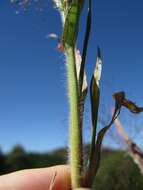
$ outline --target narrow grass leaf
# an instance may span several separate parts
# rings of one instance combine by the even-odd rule
[[[92,173],[93,163],[94,161],[92,160],[96,158],[94,158],[95,148],[96,132],[97,124],[98,114],[99,104],[100,94],[99,83],[101,76],[102,66],[102,62],[101,57],[100,50],[98,47],[97,52],[96,67],[93,75],[91,80],[90,89],[90,95],[91,107],[92,125],[92,135],[90,148],[89,157],[87,168],[86,175],[85,173],[85,178],[86,182],[85,183],[91,184],[90,178]]]
[[[97,138],[94,151],[92,157],[91,164],[90,162],[90,167],[87,174],[86,175],[86,183],[87,185],[92,184],[94,179],[96,175],[100,165],[101,153],[101,147],[104,136],[108,130],[114,122],[115,120],[118,116],[120,112],[121,106],[119,106],[115,98],[115,109],[111,120],[109,124],[100,130],[97,136]]]
[[[83,122],[84,106],[85,99],[88,91],[87,80],[86,74],[84,70],[84,76],[83,81],[82,92],[79,96],[79,104],[80,120],[80,126],[82,129]],[[79,72],[80,72],[82,57],[81,59],[80,51],[76,49],[75,50],[76,65],[77,77],[79,83]]]
[[[101,76],[102,66],[102,62],[101,57],[100,50],[98,47],[97,52],[96,67],[93,75],[91,80],[90,89],[90,95],[91,107],[92,123],[92,139],[91,144],[90,155],[89,162],[91,162],[93,155],[93,153],[95,149],[95,144],[96,132],[97,124],[98,114],[99,104],[100,94],[99,83]]]
[[[96,144],[95,145],[95,149],[91,165],[92,167],[89,173],[88,174],[88,182],[89,184],[92,183],[93,180],[96,175],[100,165],[101,149],[101,147],[104,136],[108,130],[117,118],[120,113],[121,107],[123,106],[130,110],[133,113],[139,113],[143,111],[143,109],[142,107],[138,107],[136,104],[131,101],[126,99],[125,92],[121,91],[113,94],[113,97],[115,101],[115,108],[114,113],[112,117],[111,122],[106,126],[100,130],[97,136]]]
[[[82,90],[84,79],[84,70],[86,58],[87,52],[88,43],[91,29],[91,15],[92,17],[91,12],[91,0],[88,0],[88,12],[86,25],[86,29],[85,33],[84,42],[82,56],[81,66],[79,76],[79,95],[82,91]]]

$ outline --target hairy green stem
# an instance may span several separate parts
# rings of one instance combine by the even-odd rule
[[[82,168],[82,130],[80,127],[79,122],[80,124],[79,105],[78,85],[76,70],[75,59],[75,52],[74,48],[68,45],[66,45],[65,51],[67,63],[67,67],[68,87],[68,93],[70,108],[70,157],[71,173],[72,187],[73,189],[77,188],[82,187],[82,174],[81,176]]]

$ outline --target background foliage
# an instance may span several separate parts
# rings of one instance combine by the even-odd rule
[[[143,176],[141,175],[139,170],[132,160],[128,155],[127,152],[122,151],[118,150],[104,149],[102,151],[102,155],[101,166],[97,174],[96,178],[96,182],[93,189],[100,190],[122,190],[142,190],[143,186]],[[45,153],[31,152],[27,152],[22,146],[18,145],[15,145],[9,153],[5,154],[4,154],[1,149],[0,154],[0,175],[5,174],[14,171],[30,168],[47,167],[59,164],[65,164],[67,159],[67,153],[66,149],[62,148],[51,152]]]

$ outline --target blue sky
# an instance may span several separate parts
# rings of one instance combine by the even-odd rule
[[[27,150],[38,151],[44,151],[59,147],[64,146],[68,143],[68,106],[66,80],[66,70],[64,60],[64,56],[56,50],[57,42],[50,39],[46,39],[47,35],[53,32],[61,35],[61,26],[59,14],[53,7],[52,2],[48,0],[45,8],[43,12],[36,11],[34,7],[25,12],[21,11],[18,15],[14,13],[18,8],[10,4],[9,1],[2,0],[0,3],[0,92],[0,145],[4,151],[10,150],[13,145],[18,143],[23,145]],[[110,1],[98,0],[93,3],[93,15],[92,30],[86,68],[89,82],[95,65],[95,55],[97,45],[100,45],[103,58],[103,68],[101,84],[101,98],[102,104],[111,106],[112,102],[112,93],[116,91],[124,90],[129,98],[133,100],[139,105],[143,105],[143,92],[142,88],[143,74],[143,52],[143,4],[142,0],[135,1],[131,0]],[[143,114],[137,116],[133,116],[127,111],[123,111],[121,118],[126,129],[136,139],[138,143],[142,144],[141,137],[137,137],[137,133],[141,134],[142,120]],[[85,127],[85,137],[88,141],[90,137],[90,108],[87,100]],[[78,47],[82,46],[81,42],[85,25],[85,18],[81,18],[80,32],[81,36],[78,41]],[[101,106],[101,111],[106,113],[102,117],[111,111],[109,106],[106,110]],[[108,145],[110,141],[110,136],[108,133],[104,144]],[[140,125],[135,129],[131,129],[127,125]],[[113,138],[111,143],[114,144]]]

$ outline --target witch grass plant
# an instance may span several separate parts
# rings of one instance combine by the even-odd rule
[[[97,49],[96,67],[91,80],[90,89],[91,110],[92,126],[92,135],[89,155],[88,162],[84,166],[83,155],[83,142],[82,138],[83,122],[84,104],[87,93],[87,84],[85,70],[84,68],[85,66],[86,57],[91,28],[91,0],[88,1],[88,8],[87,21],[83,49],[81,59],[80,56],[79,51],[76,46],[76,42],[78,35],[78,31],[80,15],[84,4],[84,1],[75,0],[75,1],[54,0],[57,8],[59,11],[62,19],[63,27],[63,33],[61,39],[60,45],[57,47],[62,47],[62,50],[66,57],[67,74],[68,86],[68,92],[70,112],[70,160],[72,189],[83,188],[91,188],[93,183],[94,178],[97,172],[99,167],[100,157],[100,152],[102,140],[104,135],[111,125],[113,121],[116,116],[118,109],[116,109],[112,119],[108,126],[107,126],[100,131],[96,138],[96,133],[98,113],[100,93],[99,85],[100,77],[101,79],[102,63],[101,56],[99,46]]]
[[[87,91],[87,86],[86,75],[84,70],[89,39],[91,27],[91,0],[88,1],[88,8],[87,21],[84,42],[81,59],[79,52],[76,46],[76,41],[78,36],[78,32],[79,22],[81,12],[84,5],[84,1],[78,0],[68,1],[70,0],[54,0],[56,7],[59,11],[62,19],[63,27],[63,32],[59,46],[62,50],[65,55],[66,59],[67,72],[68,88],[68,92],[70,112],[70,160],[72,189],[83,188],[92,188],[93,181],[99,167],[100,157],[100,152],[102,140],[104,135],[111,125],[116,116],[118,109],[116,109],[112,119],[109,125],[102,129],[98,134],[97,139],[96,138],[96,132],[98,113],[100,92],[99,87],[99,83],[101,75],[102,63],[99,46],[97,50],[96,67],[91,80],[90,89],[91,110],[92,118],[92,135],[89,155],[88,162],[84,166],[83,155],[83,142],[82,138],[83,122],[84,104]],[[50,36],[53,37],[53,34]]]
[[[113,96],[115,100],[115,107],[113,115],[111,120],[109,124],[100,130],[98,134],[96,134],[98,114],[100,94],[99,82],[101,77],[102,65],[102,61],[99,47],[98,46],[97,51],[96,66],[91,80],[90,87],[91,114],[92,122],[92,129],[90,149],[87,162],[84,166],[83,145],[82,133],[83,127],[83,122],[84,106],[85,98],[87,94],[87,84],[85,71],[86,53],[87,55],[89,36],[90,38],[91,24],[91,20],[92,16],[91,11],[91,0],[88,0],[88,10],[86,27],[84,40],[82,53],[81,58],[79,52],[76,45],[77,38],[79,34],[78,32],[80,16],[84,5],[84,0],[54,0],[56,7],[60,13],[63,25],[63,33],[58,46],[61,51],[65,54],[66,59],[67,73],[68,89],[68,93],[70,113],[70,122],[69,120],[70,128],[70,163],[71,173],[72,189],[91,189],[95,177],[99,168],[100,163],[101,145],[105,134],[110,127],[118,116],[120,112],[121,107],[124,106],[134,113],[138,113],[143,110],[130,101],[125,98],[125,93],[121,92],[115,93]]]
[[[97,127],[98,114],[100,99],[100,88],[99,84],[101,76],[102,66],[102,62],[101,55],[99,46],[97,49],[96,66],[91,79],[89,90],[90,94],[91,110],[91,117],[92,125],[90,149],[87,161],[83,160],[84,157],[83,152],[83,141],[82,137],[83,125],[84,108],[85,100],[88,90],[85,69],[86,56],[88,48],[88,43],[90,35],[91,27],[92,11],[91,13],[92,4],[91,0],[88,0],[88,10],[86,22],[86,26],[84,39],[82,52],[81,56],[76,44],[76,42],[79,34],[78,30],[80,22],[80,16],[83,9],[84,4],[84,0],[53,0],[56,8],[59,12],[61,16],[63,31],[62,35],[60,38],[54,33],[50,34],[49,37],[58,39],[59,43],[57,48],[64,54],[66,58],[67,78],[68,91],[69,105],[69,114],[70,122],[69,120],[70,136],[70,151],[69,160],[71,172],[71,181],[73,190],[91,189],[95,177],[99,168],[100,164],[101,151],[101,147],[104,135],[114,122],[118,116],[120,112],[121,107],[123,106],[130,110],[131,112],[135,113],[139,113],[143,111],[143,108],[136,106],[131,100],[127,100],[124,92],[118,92],[112,95],[115,101],[115,107],[113,115],[109,124],[101,129],[98,133],[98,135],[96,131]],[[55,175],[54,179],[57,177]]]

